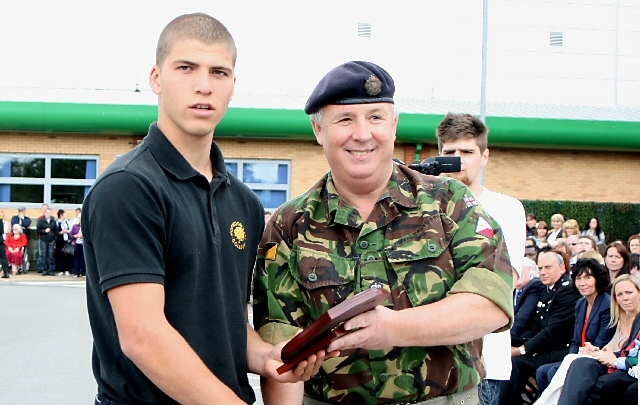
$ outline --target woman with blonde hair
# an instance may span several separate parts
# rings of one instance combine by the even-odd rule
[[[564,216],[558,213],[559,214],[553,214],[551,218],[552,230],[548,233],[547,238],[547,242],[551,247],[555,247],[557,243],[556,240],[564,238],[563,229],[563,225],[565,221]]]
[[[578,222],[574,219],[569,219],[563,223],[563,233],[565,238],[566,238],[572,235],[580,236],[581,234],[580,228]]]

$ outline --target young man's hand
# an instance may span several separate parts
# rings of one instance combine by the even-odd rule
[[[277,369],[284,364],[281,359],[281,353],[282,349],[287,342],[283,342],[273,346],[269,356],[265,363],[265,376],[281,383],[294,383],[308,380],[319,372],[320,368],[325,360],[339,355],[340,351],[334,351],[328,353],[324,350],[319,351],[298,364],[297,367],[282,374],[278,374]]]

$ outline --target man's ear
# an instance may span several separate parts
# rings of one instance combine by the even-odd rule
[[[152,90],[156,95],[160,95],[161,93],[160,76],[160,69],[156,64],[151,70],[149,80],[149,84]]]
[[[322,130],[320,124],[316,123],[313,119],[311,122],[312,124],[312,128],[317,141],[319,145],[323,145],[322,135],[321,134]]]
[[[395,117],[393,123],[393,135],[394,143],[397,138],[397,130],[399,119],[399,115]]]
[[[482,165],[483,167],[487,165],[489,159],[490,151],[488,147],[482,154]]]

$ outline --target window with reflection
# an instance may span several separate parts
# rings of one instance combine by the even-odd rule
[[[278,160],[271,160],[229,159],[225,162],[228,171],[240,179],[256,193],[263,203],[265,210],[272,211],[290,198],[290,189],[291,177],[290,168],[291,166],[290,161]]]
[[[85,197],[98,174],[98,156],[74,155],[40,155],[18,154],[0,154],[0,202],[6,203],[27,204],[57,203],[62,204],[79,205],[83,203]]]

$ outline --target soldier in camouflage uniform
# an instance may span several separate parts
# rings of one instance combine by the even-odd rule
[[[393,103],[394,84],[388,72],[369,62],[348,62],[330,71],[315,88],[304,111],[312,115],[313,130],[327,157],[331,171],[305,194],[283,205],[273,214],[260,244],[254,291],[254,324],[265,341],[276,343],[289,339],[335,305],[372,286],[390,290],[390,298],[384,304],[345,323],[345,329],[353,331],[330,344],[328,351],[340,350],[340,356],[325,360],[319,373],[304,385],[304,404],[404,404],[477,403],[477,387],[483,376],[481,353],[483,335],[508,328],[513,321],[511,268],[501,230],[476,202],[468,188],[456,180],[427,176],[392,162],[393,146],[398,119]],[[281,384],[264,379],[262,390],[265,404],[300,404],[303,400],[303,384]]]

